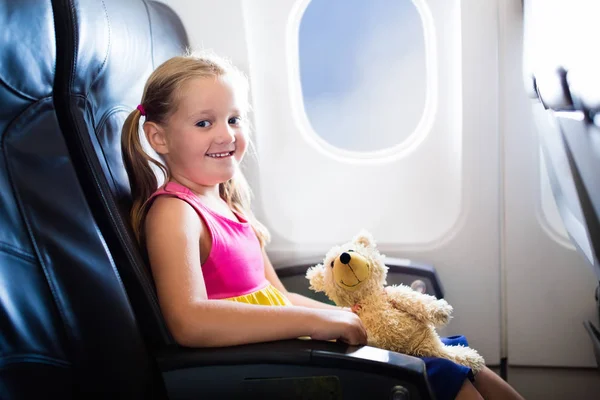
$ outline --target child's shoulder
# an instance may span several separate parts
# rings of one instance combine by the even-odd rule
[[[169,229],[170,228],[179,229],[183,226],[190,228],[198,227],[201,224],[194,208],[184,200],[172,195],[160,195],[155,197],[149,207],[145,222],[146,230],[151,231],[158,228],[163,229]]]

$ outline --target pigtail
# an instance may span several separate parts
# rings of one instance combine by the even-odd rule
[[[151,157],[144,151],[140,138],[139,124],[141,115],[140,111],[136,108],[127,118],[123,126],[121,139],[123,162],[129,178],[132,199],[133,203],[130,215],[134,233],[139,243],[143,243],[143,224],[147,211],[147,202],[149,198],[157,189],[158,184],[156,177],[149,163],[156,165],[163,173],[167,182],[169,174],[165,166]]]

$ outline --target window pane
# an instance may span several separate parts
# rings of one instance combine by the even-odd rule
[[[300,23],[299,40],[299,53],[301,82],[305,109],[309,120],[316,133],[333,146],[351,151],[372,151],[385,149],[399,144],[414,131],[424,111],[426,88],[425,44],[421,18],[413,2],[408,0],[312,0],[308,5]]]

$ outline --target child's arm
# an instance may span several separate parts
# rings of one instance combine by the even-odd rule
[[[321,340],[333,340],[338,339],[351,344],[366,344],[366,332],[357,315],[337,310],[321,310],[295,306],[285,307],[258,306],[227,301],[208,300],[200,263],[200,238],[205,228],[193,208],[183,201],[175,198],[159,197],[151,207],[146,220],[146,233],[148,253],[162,311],[167,325],[175,339],[181,345],[191,347],[213,347],[296,338],[306,336]]]
[[[350,308],[343,308],[320,302],[302,295],[296,293],[288,292],[279,278],[275,270],[266,253],[263,248],[263,254],[265,274],[270,283],[281,292],[296,306],[301,306],[320,309],[333,310],[340,310],[350,311]]]

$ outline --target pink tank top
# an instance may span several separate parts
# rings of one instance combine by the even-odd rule
[[[234,221],[215,212],[201,203],[197,195],[186,187],[174,182],[170,182],[150,197],[152,199],[160,195],[166,195],[173,196],[185,201],[192,206],[205,223],[212,239],[212,246],[207,259],[201,266],[209,299],[221,299],[245,295],[266,288],[269,284],[264,272],[264,263],[261,246],[251,224],[236,213],[239,221]]]

